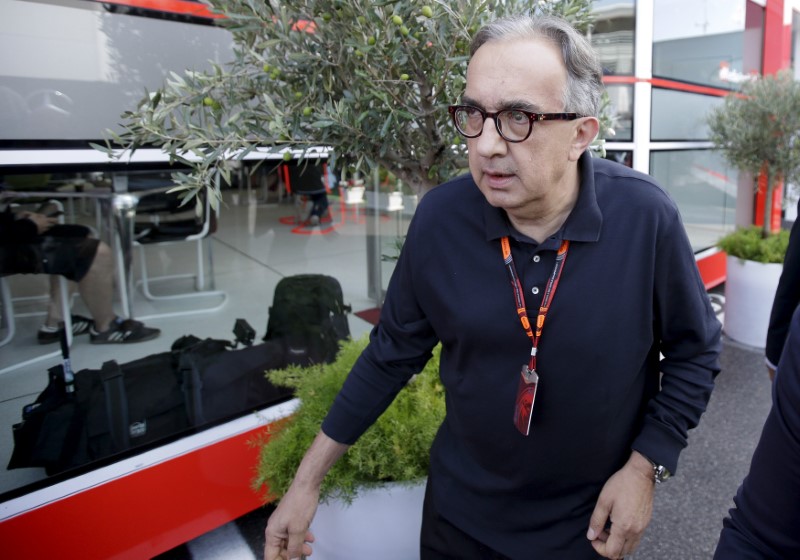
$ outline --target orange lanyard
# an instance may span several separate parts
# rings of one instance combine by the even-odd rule
[[[511,283],[518,315],[523,328],[532,343],[531,356],[528,369],[536,373],[536,359],[539,341],[541,337],[546,316],[555,294],[563,269],[569,246],[569,240],[563,240],[557,252],[554,268],[548,281],[539,310],[536,323],[536,332],[533,331],[527,314],[523,288],[516,271],[512,255],[508,235],[500,239],[504,263],[508,272]]]

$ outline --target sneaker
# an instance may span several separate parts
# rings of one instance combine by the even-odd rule
[[[79,315],[71,315],[72,331],[73,336],[81,335],[89,332],[93,325],[92,319]],[[40,328],[37,334],[37,339],[39,344],[48,344],[60,341],[60,329],[56,327],[49,327],[45,325]]]
[[[97,332],[93,327],[90,332],[90,343],[95,344],[124,343],[134,343],[147,341],[156,338],[161,334],[159,329],[147,327],[141,322],[130,319],[124,319],[117,317],[106,331]]]

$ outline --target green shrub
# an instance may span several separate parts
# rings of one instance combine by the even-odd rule
[[[359,488],[373,486],[388,481],[416,483],[427,476],[429,464],[429,449],[445,414],[444,391],[439,379],[438,369],[440,348],[436,347],[432,358],[421,373],[413,378],[384,413],[330,470],[321,487],[321,499],[340,498],[349,503],[357,494]],[[365,337],[344,342],[335,363],[305,367],[296,367],[268,372],[268,378],[274,383],[294,388],[301,405],[288,420],[271,425],[263,440],[257,442],[261,447],[260,459],[254,484],[256,488],[268,488],[268,499],[278,499],[285,494],[304,454],[318,433],[321,424],[351,368],[369,340]]]
[[[722,238],[718,243],[718,247],[730,255],[741,259],[765,263],[783,263],[789,240],[789,232],[785,230],[764,237],[762,228],[757,225],[745,228],[740,228]]]

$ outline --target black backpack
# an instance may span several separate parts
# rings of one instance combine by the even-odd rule
[[[283,345],[287,364],[307,365],[313,363],[329,363],[334,360],[339,350],[339,342],[350,337],[350,332],[347,315],[352,310],[350,306],[344,304],[341,285],[336,278],[320,274],[302,274],[282,278],[275,288],[273,302],[269,309],[267,328],[264,340],[277,340]]]

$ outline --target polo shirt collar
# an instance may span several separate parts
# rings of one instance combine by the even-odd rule
[[[567,239],[571,241],[590,242],[595,242],[599,239],[602,222],[602,214],[597,201],[594,178],[592,156],[587,149],[579,159],[580,179],[580,187],[577,202],[563,226],[554,236],[558,239]],[[496,240],[506,235],[517,238],[521,235],[513,229],[504,210],[492,206],[485,201],[484,206],[484,214],[487,241]]]

